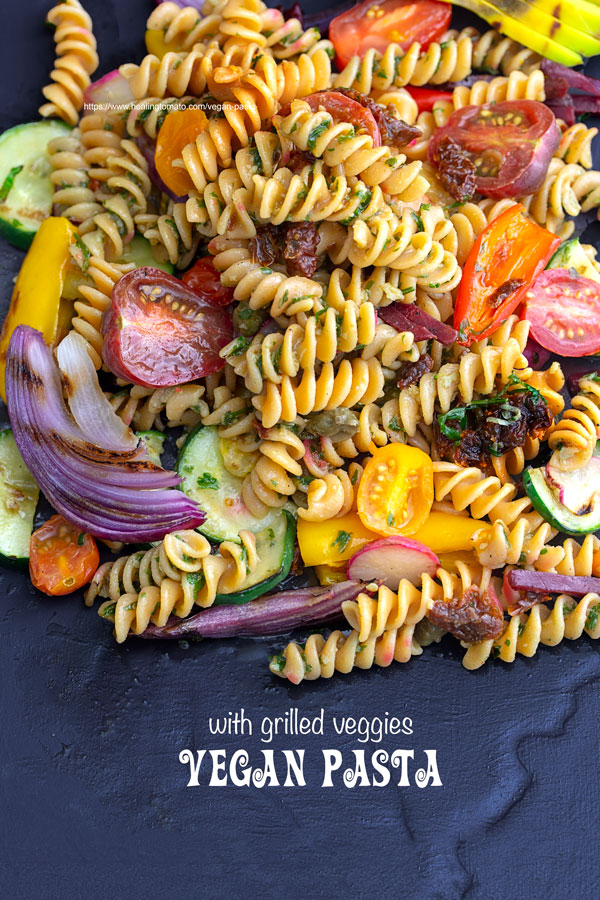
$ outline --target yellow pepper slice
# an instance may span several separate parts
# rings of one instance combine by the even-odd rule
[[[17,325],[29,325],[42,333],[47,344],[51,344],[56,339],[64,278],[69,259],[69,249],[77,230],[65,217],[49,217],[43,221],[22,264],[13,292],[9,309],[0,334],[0,393],[5,401],[5,379],[6,357],[11,336]]]
[[[414,539],[421,541],[437,555],[472,549],[471,538],[476,531],[486,527],[487,523],[466,516],[454,515],[450,513],[432,511],[421,527],[410,536]]]
[[[367,543],[378,539],[379,535],[366,528],[362,523],[357,513],[351,512],[344,516],[319,522],[308,521],[301,518],[298,519],[297,534],[301,555],[305,565],[310,566],[330,565],[350,559],[354,553]]]

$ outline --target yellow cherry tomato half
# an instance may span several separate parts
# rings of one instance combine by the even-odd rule
[[[365,467],[360,483],[357,500],[359,516],[364,526],[383,535],[409,535],[415,533],[424,523],[429,515],[434,497],[432,459],[417,448],[398,443],[391,443],[375,451]]]
[[[167,115],[157,135],[155,154],[155,162],[158,173],[169,189],[179,196],[183,196],[191,192],[195,188],[192,180],[184,167],[174,165],[175,161],[181,160],[183,149],[197,138],[208,126],[208,120],[202,109],[190,108],[182,110],[174,110]]]

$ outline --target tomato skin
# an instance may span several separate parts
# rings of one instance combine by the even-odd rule
[[[209,305],[217,307],[227,306],[234,301],[234,289],[221,284],[220,275],[214,266],[212,257],[206,256],[197,260],[191,268],[182,275],[182,282],[206,301]]]
[[[233,337],[232,319],[228,310],[214,306],[176,278],[152,267],[143,267],[127,273],[117,282],[113,291],[111,305],[104,315],[102,324],[104,361],[113,374],[145,387],[166,387],[181,384],[220,370],[224,364],[218,353]]]
[[[422,450],[399,443],[392,443],[375,450],[366,465],[360,483],[357,498],[358,514],[365,528],[383,535],[410,535],[417,531],[424,523],[429,515],[434,497],[432,460]]]
[[[467,259],[458,291],[454,315],[454,326],[458,333],[458,342],[466,347],[487,337],[500,326],[524,299],[531,283],[543,269],[561,240],[555,235],[527,219],[523,207],[519,204],[515,204],[490,223],[476,241]],[[505,297],[501,292],[506,288]]]
[[[435,103],[443,101],[452,101],[453,96],[452,92],[420,87],[414,87],[406,84],[405,89],[413,98],[417,104],[419,113],[426,111],[431,112]]]
[[[99,553],[94,538],[70,523],[60,515],[54,515],[31,535],[29,568],[32,583],[37,589],[50,596],[61,596],[74,592],[90,581],[99,565]]]
[[[313,111],[323,108],[329,113],[336,122],[347,122],[353,125],[357,131],[362,128],[372,137],[374,146],[381,146],[382,142],[379,128],[371,111],[363,106],[358,102],[334,90],[330,91],[326,90],[301,98],[310,105]]]
[[[560,132],[553,113],[545,104],[532,100],[518,100],[464,107],[452,113],[444,126],[436,130],[429,143],[428,156],[430,163],[436,164],[437,148],[445,138],[452,138],[476,165],[476,190],[485,196],[498,199],[521,197],[538,189],[546,175],[550,161],[560,142]]]
[[[158,174],[166,186],[178,196],[185,196],[195,189],[191,178],[185,169],[173,166],[174,161],[181,158],[184,147],[195,140],[208,126],[208,119],[201,109],[191,108],[182,110],[174,110],[166,116],[157,136],[155,152],[155,163]]]
[[[527,292],[524,310],[525,318],[531,323],[531,335],[541,346],[555,354],[566,357],[576,357],[600,354],[600,284],[581,275],[573,274],[573,270],[557,268],[543,271]]]
[[[338,64],[342,69],[354,55],[363,56],[369,48],[374,48],[382,54],[391,42],[398,43],[405,51],[415,42],[419,42],[423,48],[440,39],[450,26],[451,9],[450,4],[429,0],[365,0],[331,20],[329,28],[329,36],[336,50]]]

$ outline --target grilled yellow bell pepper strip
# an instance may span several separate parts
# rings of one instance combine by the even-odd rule
[[[333,566],[349,559],[363,546],[375,540],[381,539],[381,535],[364,527],[357,513],[351,512],[344,516],[319,522],[310,522],[299,518],[297,534],[300,550],[304,564],[308,566]],[[471,538],[474,533],[487,526],[485,522],[468,517],[433,511],[425,522],[410,538],[423,543],[437,554],[448,554],[472,550]]]
[[[24,260],[17,278],[8,312],[0,336],[0,393],[5,401],[5,372],[7,351],[13,331],[19,325],[28,325],[42,332],[47,344],[51,344],[57,335],[64,277],[70,257],[69,248],[75,239],[76,229],[65,217],[49,217],[43,221]]]
[[[179,47],[177,39],[168,43],[165,40],[165,34],[163,30],[159,29],[147,29],[145,33],[145,42],[148,53],[154,55],[160,59],[162,59],[166,53],[172,51],[179,52],[181,48]]]

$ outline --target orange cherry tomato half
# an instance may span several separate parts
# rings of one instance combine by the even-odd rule
[[[30,545],[30,556],[29,567],[32,584],[39,590],[51,596],[65,595],[77,590],[90,581],[99,565],[99,554],[94,538],[70,523],[60,515],[55,515],[32,534]]]
[[[174,110],[167,115],[157,135],[155,154],[155,163],[157,171],[161,178],[169,189],[179,196],[183,196],[191,192],[194,187],[192,180],[185,169],[174,165],[175,160],[181,160],[183,149],[192,142],[207,128],[208,120],[202,109],[191,108],[182,110]]]
[[[382,535],[410,535],[417,531],[428,518],[434,498],[433,477],[433,464],[429,456],[417,448],[398,443],[391,443],[375,451],[365,467],[359,486],[357,501],[359,517],[365,527]]]
[[[397,43],[406,51],[414,42],[419,42],[424,48],[441,37],[450,25],[451,13],[451,4],[430,0],[365,0],[331,20],[329,28],[329,36],[335,47],[338,63],[343,68],[354,55],[363,56],[371,47],[383,54],[390,43]]]

